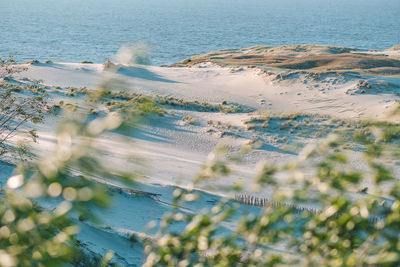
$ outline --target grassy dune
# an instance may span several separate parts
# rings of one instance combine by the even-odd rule
[[[316,45],[297,45],[295,46],[272,47],[268,46],[258,46],[242,49],[231,49],[221,50],[189,58],[170,66],[193,66],[197,64],[208,62],[214,63],[221,66],[258,66],[271,67],[290,70],[304,70],[316,72],[355,72],[365,74],[372,74],[392,76],[400,76],[400,60],[377,52],[373,54],[366,51],[350,48],[328,46]],[[395,47],[390,51],[396,51]]]

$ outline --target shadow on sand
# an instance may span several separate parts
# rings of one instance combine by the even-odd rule
[[[136,67],[122,67],[118,68],[117,73],[123,75],[132,77],[137,78],[154,81],[160,82],[173,83],[179,83],[179,82],[163,78],[163,77],[159,75],[144,68],[134,66]]]

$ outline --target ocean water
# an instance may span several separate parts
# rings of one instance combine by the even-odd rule
[[[75,62],[85,61],[102,62],[111,57],[123,44],[140,41],[148,43],[151,48],[151,64],[156,65],[174,63],[190,56],[224,48],[241,48],[261,44],[277,46],[295,44],[324,44],[372,49],[384,49],[400,44],[400,0],[167,0],[0,0],[0,58],[12,54],[19,62],[33,59]]]

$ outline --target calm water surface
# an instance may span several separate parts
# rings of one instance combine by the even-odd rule
[[[152,46],[152,64],[156,65],[176,62],[193,55],[224,48],[241,48],[259,44],[280,45],[312,43],[356,47],[370,49],[384,49],[400,44],[400,0],[209,0],[47,0],[0,0],[0,58],[12,53],[19,62],[33,59],[78,62],[85,60],[103,62],[114,54],[125,42],[144,41]]]

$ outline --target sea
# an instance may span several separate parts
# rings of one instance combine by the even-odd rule
[[[322,44],[370,49],[386,49],[400,44],[400,0],[0,0],[0,57],[11,55],[19,62],[35,59],[69,62],[91,61],[97,63],[101,63],[110,58],[125,44],[138,42],[147,44],[151,51],[150,65],[170,64],[191,56],[225,48],[241,48],[257,45],[268,45],[277,46],[297,44]]]

